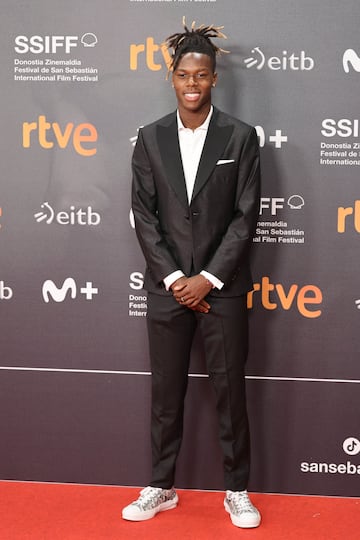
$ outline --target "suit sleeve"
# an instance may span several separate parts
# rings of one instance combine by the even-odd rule
[[[132,208],[135,219],[135,230],[150,273],[154,281],[160,283],[165,277],[179,269],[163,237],[161,228],[158,217],[157,206],[157,192],[150,161],[146,148],[142,131],[143,130],[139,130],[139,136],[134,151],[132,161],[132,171],[133,175],[132,186]]]
[[[259,148],[256,130],[252,127],[243,146],[239,162],[236,197],[233,216],[231,221],[217,249],[209,262],[204,269],[216,276],[226,285],[235,280],[248,260],[259,212],[260,192],[260,163]]]

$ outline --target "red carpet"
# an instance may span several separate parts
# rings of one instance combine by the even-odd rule
[[[0,540],[100,540],[105,539],[128,540],[187,540],[257,539],[292,540],[354,540],[360,538],[360,499],[330,498],[255,494],[250,497],[262,512],[263,522],[258,529],[244,530],[234,527],[223,508],[223,494],[216,492],[199,492],[179,489],[180,502],[177,509],[160,513],[152,520],[140,523],[127,522],[121,519],[121,508],[137,497],[138,489],[130,488],[12,482],[0,481]]]

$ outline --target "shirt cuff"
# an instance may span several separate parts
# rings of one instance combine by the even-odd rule
[[[167,291],[169,291],[170,288],[173,283],[178,279],[185,276],[185,274],[180,270],[176,270],[178,271],[175,271],[170,274],[163,279],[163,282]]]
[[[214,288],[216,288],[219,290],[223,289],[224,283],[215,276],[210,273],[206,271],[201,271],[200,274],[210,281]]]

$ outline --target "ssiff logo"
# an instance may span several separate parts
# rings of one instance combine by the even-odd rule
[[[271,215],[273,216],[277,215],[278,210],[283,209],[285,204],[285,198],[281,197],[261,197],[260,204],[260,210],[259,214],[263,216],[264,210],[270,210]],[[305,199],[300,195],[296,194],[289,197],[287,201],[287,204],[291,210],[301,210],[305,204]]]
[[[60,51],[70,54],[73,48],[77,48],[79,40],[84,47],[94,47],[98,41],[96,35],[90,32],[82,35],[81,39],[77,36],[47,35],[46,36],[34,35],[29,37],[24,35],[19,35],[15,37],[15,52],[19,54],[25,54],[29,53],[36,54],[40,54],[44,53],[49,54],[55,54]]]
[[[308,71],[313,69],[315,65],[314,59],[307,55],[305,51],[302,50],[298,56],[294,53],[289,54],[287,50],[283,50],[281,56],[272,56],[267,59],[260,47],[256,47],[251,50],[252,55],[244,59],[244,63],[247,69],[254,67],[258,70],[268,67],[270,70],[279,71],[279,70]]]

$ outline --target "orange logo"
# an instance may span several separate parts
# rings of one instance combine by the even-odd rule
[[[353,216],[353,225],[356,231],[356,232],[360,233],[360,200],[356,200],[354,203],[354,207],[338,207],[337,230],[340,233],[344,233],[346,229],[346,226],[350,220],[350,216]]]
[[[147,37],[145,44],[130,44],[130,69],[134,71],[138,69],[139,63],[139,57],[145,56],[146,65],[150,70],[154,71],[158,71],[162,69],[163,65],[155,62],[155,55],[160,52],[160,58],[165,64],[168,69],[171,62],[171,56],[167,48],[164,44],[160,45],[155,44],[153,37]]]
[[[97,151],[96,147],[91,144],[97,141],[98,135],[95,126],[89,123],[81,123],[75,127],[73,123],[67,123],[65,127],[61,128],[58,122],[48,123],[45,115],[40,115],[37,122],[23,122],[23,139],[22,144],[24,148],[30,148],[33,140],[36,136],[41,147],[47,149],[53,148],[56,142],[59,148],[66,149],[70,143],[76,152],[81,155],[87,157],[95,155]],[[53,135],[53,140],[48,140],[48,135]],[[86,148],[84,144],[88,145]]]
[[[288,310],[295,305],[301,315],[307,318],[318,318],[322,313],[321,309],[308,309],[312,306],[320,306],[323,298],[322,292],[317,286],[311,285],[305,285],[301,287],[293,283],[287,291],[281,283],[275,284],[271,283],[269,277],[264,276],[260,283],[255,283],[252,291],[248,293],[247,301],[247,305],[249,309],[253,308],[255,294],[259,292],[262,306],[268,310],[274,310],[280,308]]]

